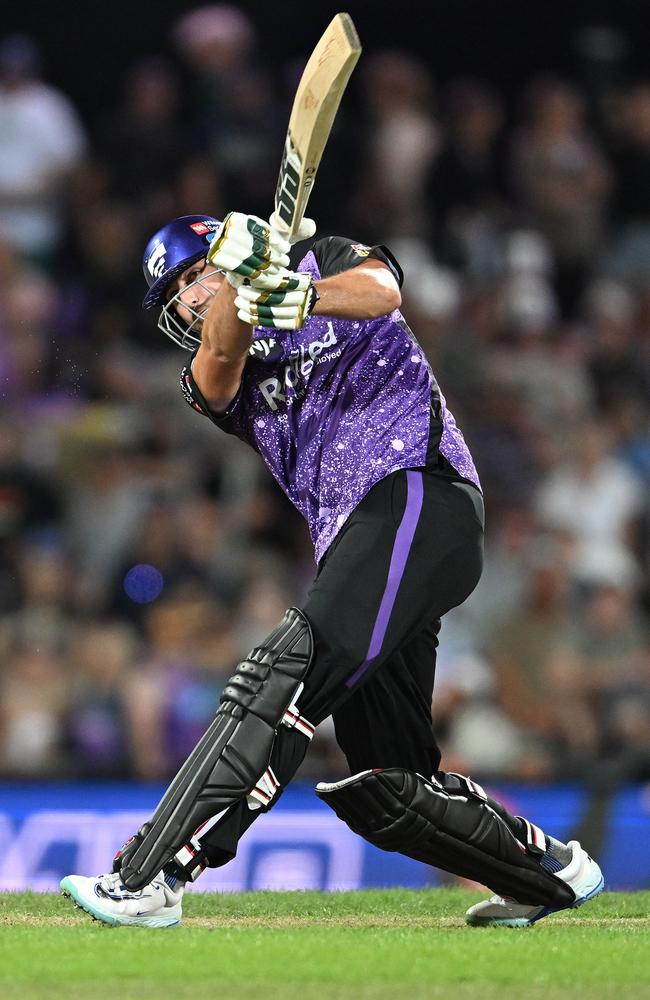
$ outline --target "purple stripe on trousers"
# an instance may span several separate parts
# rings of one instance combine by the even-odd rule
[[[410,470],[406,472],[407,484],[407,495],[405,509],[395,537],[386,586],[381,601],[365,660],[350,678],[345,682],[348,688],[353,687],[363,675],[372,661],[380,653],[396,597],[410,551],[423,502],[423,478],[421,472]]]

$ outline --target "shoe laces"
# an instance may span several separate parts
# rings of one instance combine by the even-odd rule
[[[122,887],[122,882],[120,872],[115,873],[111,873],[98,876],[98,880],[107,888],[113,891]]]
[[[98,881],[100,890],[112,894],[128,894],[127,898],[137,898],[141,896],[143,889],[131,891],[124,885],[120,873],[116,872],[102,875],[98,877]]]

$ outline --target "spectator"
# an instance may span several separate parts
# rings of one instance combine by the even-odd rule
[[[366,166],[353,210],[363,231],[372,234],[388,231],[393,236],[415,236],[421,238],[428,236],[424,206],[425,178],[439,149],[440,141],[439,129],[433,114],[433,83],[427,66],[405,52],[387,51],[376,54],[365,61],[365,91],[370,117],[365,154]]]
[[[138,777],[150,780],[159,779],[175,771],[212,719],[219,695],[237,660],[230,622],[224,608],[214,601],[200,584],[189,583],[164,600],[153,604],[148,612],[146,626],[147,656],[131,674],[126,687],[134,771]]]
[[[518,202],[522,222],[540,230],[551,244],[557,265],[556,287],[564,314],[573,317],[592,259],[601,250],[605,217],[606,199],[611,181],[611,175],[597,140],[587,128],[582,97],[577,89],[565,82],[551,78],[537,79],[529,88],[525,99],[526,120],[515,136],[511,153],[512,187]]]
[[[537,495],[537,510],[544,524],[553,529],[566,532],[576,540],[571,570],[577,580],[588,584],[591,573],[593,547],[600,545],[613,552],[613,558],[625,562],[631,553],[639,553],[638,525],[645,504],[642,484],[635,474],[612,453],[614,441],[611,428],[591,418],[576,426],[568,437],[566,457],[547,473]]]
[[[17,642],[10,654],[0,678],[0,773],[34,777],[55,776],[67,770],[64,749],[64,722],[68,696],[66,680],[60,656],[56,649]]]
[[[51,387],[56,349],[51,340],[59,304],[59,294],[55,282],[35,265],[23,262],[17,249],[4,242],[0,231],[0,375],[3,379],[3,398],[17,402],[29,399],[34,402],[46,396]]]
[[[501,131],[504,123],[504,109],[498,96],[485,82],[468,78],[453,79],[444,97],[446,137],[437,156],[433,161],[426,182],[427,203],[431,209],[431,235],[439,260],[474,272],[483,268],[483,257],[488,246],[493,245],[498,228],[507,216],[502,159]]]
[[[52,266],[64,233],[65,215],[61,209],[73,173],[81,164],[86,151],[86,140],[77,113],[68,98],[40,78],[40,57],[33,38],[21,35],[9,35],[0,40],[0,117],[3,123],[2,155],[0,159],[0,236],[23,254],[38,262]]]
[[[77,585],[80,602],[90,609],[101,609],[106,588],[121,561],[134,542],[151,505],[152,497],[138,475],[136,463],[124,446],[104,442],[103,446],[96,446],[94,454],[77,471],[78,486],[68,494],[68,508],[66,512],[66,529],[79,570]]]
[[[85,776],[110,776],[127,774],[131,768],[130,754],[131,736],[128,729],[128,710],[126,704],[129,675],[136,662],[136,636],[124,623],[106,621],[88,624],[81,628],[71,644],[69,661],[72,677],[67,714],[67,737],[76,773]]]
[[[539,536],[528,551],[529,565],[528,592],[524,602],[506,618],[497,623],[488,649],[494,672],[499,702],[510,719],[538,739],[538,745],[552,755],[558,727],[553,709],[554,699],[549,696],[549,661],[552,653],[569,629],[571,622],[571,598],[568,573],[562,545],[551,536]]]
[[[189,112],[195,137],[200,137],[201,146],[206,152],[210,173],[216,173],[223,200],[206,200],[205,195],[196,191],[184,211],[192,213],[197,204],[212,205],[215,213],[240,204],[252,205],[251,211],[260,215],[268,214],[268,206],[272,203],[286,118],[279,116],[274,81],[259,58],[254,58],[255,34],[253,23],[241,9],[227,4],[213,4],[197,8],[181,16],[174,27],[173,39],[185,62],[190,76],[191,97]]]
[[[624,285],[610,279],[600,279],[589,286],[585,299],[585,307],[591,344],[586,369],[593,387],[596,405],[600,411],[612,416],[628,401],[647,401],[650,396],[650,370],[645,370],[638,342],[638,303],[632,291]]]
[[[615,102],[616,114],[612,116],[612,146],[610,155],[614,171],[614,179],[611,203],[611,218],[614,229],[614,238],[609,251],[605,256],[605,268],[608,274],[624,282],[641,287],[647,286],[650,272],[650,81],[641,81],[623,91],[619,100]]]
[[[122,102],[100,126],[95,139],[97,162],[96,167],[105,178],[106,195],[127,203],[142,216],[144,228],[153,225],[175,210],[170,198],[178,173],[188,156],[189,142],[189,128],[184,110],[179,81],[172,65],[161,59],[142,59],[133,65],[125,81]]]
[[[621,753],[630,735],[639,731],[639,719],[650,716],[647,685],[650,653],[647,633],[635,607],[634,588],[618,585],[601,585],[592,590],[573,629],[560,638],[549,664],[549,689],[567,749],[581,762],[593,756],[603,757]]]

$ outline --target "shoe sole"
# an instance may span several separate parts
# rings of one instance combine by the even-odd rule
[[[122,926],[134,926],[158,929],[174,927],[180,925],[180,918],[148,917],[138,917],[118,916],[105,912],[80,895],[72,882],[66,877],[60,883],[61,894],[65,897],[71,899],[75,906],[82,909],[92,917],[94,921],[113,927]]]
[[[603,891],[605,884],[602,874],[598,885],[588,893],[568,906],[564,907],[546,908],[533,918],[523,917],[502,918],[496,917],[484,917],[474,916],[466,917],[466,923],[470,926],[478,927],[493,926],[499,926],[513,928],[520,928],[533,926],[537,922],[547,916],[568,909],[575,909],[599,895]]]

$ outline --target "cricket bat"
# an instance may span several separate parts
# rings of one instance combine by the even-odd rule
[[[342,97],[351,74],[361,52],[361,45],[351,17],[346,13],[337,13],[316,45],[301,77],[292,107],[275,196],[273,226],[287,238],[293,238],[304,216],[307,202],[312,190],[317,170]]]

